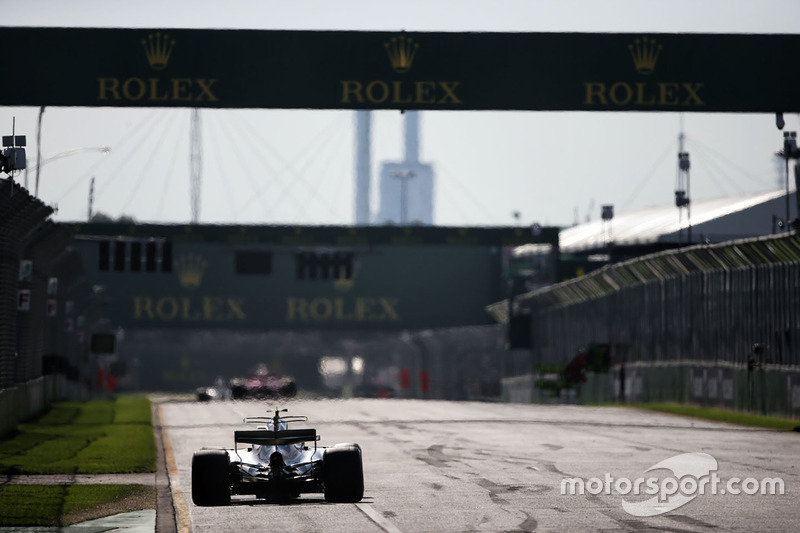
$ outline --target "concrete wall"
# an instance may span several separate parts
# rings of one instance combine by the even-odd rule
[[[88,394],[85,389],[76,383],[68,380],[62,375],[48,375],[0,390],[0,439],[16,431],[18,424],[34,418],[46,412],[52,402],[62,400],[84,400],[88,398]]]
[[[589,373],[586,381],[575,388],[575,401],[582,403],[628,402],[633,403],[678,403],[735,410],[760,414],[800,419],[800,373],[789,367],[783,368],[776,365],[750,369],[743,365],[690,363],[684,362],[671,364],[655,364],[639,363],[626,365],[624,372],[624,399],[621,393],[621,366],[616,366],[608,373],[601,374]],[[534,386],[539,376],[532,374],[502,379],[502,397],[504,401],[523,403],[550,403],[560,400],[550,397]],[[570,397],[559,399],[569,401]]]

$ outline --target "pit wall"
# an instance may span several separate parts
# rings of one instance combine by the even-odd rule
[[[788,418],[800,419],[800,369],[791,367],[756,367],[749,370],[746,366],[699,364],[688,362],[676,362],[668,364],[654,364],[638,363],[626,365],[623,373],[620,366],[613,367],[609,373],[587,373],[586,381],[571,389],[565,389],[556,397],[536,387],[536,383],[546,376],[534,374],[502,379],[502,401],[521,403],[580,403],[585,404],[619,402],[636,403],[676,403],[720,408]],[[624,373],[624,398],[621,394],[621,377]]]

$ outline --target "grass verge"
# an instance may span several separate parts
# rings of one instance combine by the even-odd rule
[[[781,430],[800,431],[800,421],[770,416],[766,416],[719,409],[666,403],[664,404],[613,404],[617,406],[631,407],[702,419],[730,423],[739,425]]]
[[[85,402],[61,402],[53,404],[51,410],[35,422],[20,425],[16,434],[0,443],[0,474],[91,474],[155,472],[156,452],[149,399],[141,396],[121,396],[114,400],[96,400]]]
[[[156,508],[157,488],[139,485],[75,485],[0,485],[0,526],[66,526],[80,522],[119,513]]]

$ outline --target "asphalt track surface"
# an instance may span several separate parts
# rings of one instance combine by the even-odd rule
[[[196,507],[191,500],[191,462],[193,451],[203,447],[233,447],[233,430],[245,428],[242,417],[264,415],[270,405],[259,402],[222,402],[214,403],[168,402],[160,405],[171,488],[179,531],[412,532],[631,530],[681,531],[800,531],[800,433],[754,429],[623,408],[530,405],[406,400],[355,400],[293,401],[282,404],[292,414],[309,416],[308,426],[317,428],[321,445],[356,441],[363,449],[366,497],[358,504],[326,503],[320,494],[307,494],[283,504],[236,496],[227,507]],[[687,483],[688,503],[653,516],[638,516],[623,509],[622,501],[646,501],[651,495],[620,495],[613,484],[620,480],[659,476],[658,484],[671,477],[682,482],[687,476],[674,470],[645,471],[658,463],[687,452],[707,454],[715,459],[722,490],[732,478],[782,478],[784,495],[711,494],[710,484],[701,496]],[[610,495],[593,484],[583,495],[562,494],[562,480],[575,477],[604,480],[611,475]],[[660,511],[677,501],[671,495],[663,500]]]

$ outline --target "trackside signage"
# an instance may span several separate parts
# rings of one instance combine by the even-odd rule
[[[0,88],[0,105],[107,106],[250,108],[649,111],[752,112],[800,112],[795,88],[800,86],[800,71],[785,66],[800,46],[800,35],[686,34],[471,33],[216,30],[166,29],[2,28],[0,45],[13,68]]]

